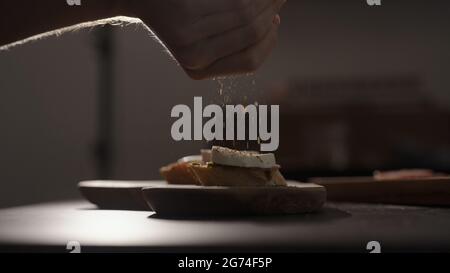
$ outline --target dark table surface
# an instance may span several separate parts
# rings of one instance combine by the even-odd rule
[[[68,241],[78,241],[81,245],[82,252],[111,251],[182,252],[247,251],[275,252],[286,251],[317,251],[321,252],[350,251],[367,252],[366,246],[369,241],[380,241],[382,252],[397,251],[450,251],[450,208],[440,208],[368,204],[328,203],[321,213],[292,216],[262,217],[250,217],[231,219],[159,219],[153,212],[139,211],[98,210],[92,205],[84,201],[66,201],[0,209],[0,251],[56,251],[67,252],[66,247]]]

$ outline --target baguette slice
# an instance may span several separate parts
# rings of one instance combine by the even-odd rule
[[[163,167],[160,170],[160,172],[163,177],[169,184],[182,185],[200,185],[199,181],[193,171],[190,167],[190,162],[176,162],[178,163],[173,163]]]
[[[279,171],[276,167],[270,169],[254,168],[248,168],[228,166],[212,164],[207,164],[189,163],[190,167],[195,175],[198,182],[204,186],[286,186],[286,182]]]

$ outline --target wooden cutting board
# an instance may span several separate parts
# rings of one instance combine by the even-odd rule
[[[376,180],[372,177],[349,177],[311,178],[310,182],[319,184],[325,186],[328,200],[333,201],[376,203],[412,205],[443,206],[450,206],[450,176],[443,176],[441,177],[394,180]]]
[[[101,180],[96,180],[94,181],[85,181],[79,182],[78,187],[82,195],[89,201],[102,209],[134,210],[151,210],[144,199],[142,193],[142,188],[153,186],[162,186],[167,183],[160,181],[123,181]]]
[[[324,187],[313,184],[290,181],[287,187],[280,186],[262,187],[214,187],[192,186],[178,186],[174,185],[161,187],[149,187],[143,189],[144,197],[156,213],[157,216],[167,217],[220,216],[261,215],[288,214],[298,214],[312,212],[320,210],[326,201],[326,191]]]
[[[137,210],[153,210],[160,216],[176,217],[181,216],[204,216],[209,215],[220,216],[227,215],[231,216],[244,215],[291,214],[311,212],[319,210],[326,201],[326,191],[323,186],[293,181],[288,182],[289,187],[216,187],[169,185],[164,181],[84,181],[79,183],[78,187],[85,198],[102,209]]]

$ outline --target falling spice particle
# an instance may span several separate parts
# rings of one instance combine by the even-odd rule
[[[218,86],[218,95],[216,103],[224,107],[231,104],[237,105],[241,104],[245,107],[251,105],[259,106],[259,104],[256,100],[258,97],[259,92],[258,92],[256,84],[256,76],[253,74],[247,74],[249,75],[239,76],[219,77],[214,79]],[[242,142],[233,140],[230,144],[233,148],[240,147],[248,150],[252,147],[252,142],[248,140],[245,140],[245,145],[243,141]],[[258,144],[261,144],[261,141],[258,136]],[[246,107],[244,110],[246,113],[248,110]],[[250,120],[250,122],[258,122],[254,120]]]

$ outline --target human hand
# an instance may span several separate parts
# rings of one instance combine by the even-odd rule
[[[136,0],[130,2],[130,10],[133,16],[138,17],[152,29],[158,37],[165,45],[188,75],[194,79],[202,79],[219,76],[253,72],[264,62],[276,44],[280,22],[279,11],[287,0],[150,0],[146,1]]]

